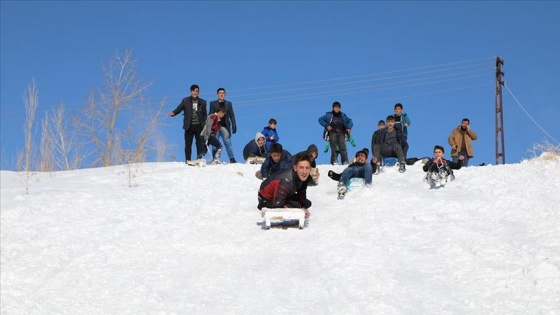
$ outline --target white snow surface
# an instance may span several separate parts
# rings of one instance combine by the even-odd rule
[[[31,174],[29,194],[25,194],[24,173],[1,171],[1,314],[427,314],[560,314],[560,158],[547,156],[508,165],[471,166],[454,172],[457,179],[441,189],[429,189],[419,162],[401,174],[394,168],[374,177],[373,185],[342,201],[337,200],[336,183],[326,176],[328,170],[342,171],[344,166],[320,165],[320,184],[308,189],[308,197],[313,203],[309,225],[302,230],[296,228],[263,230],[257,204],[257,192],[261,181],[253,176],[260,166],[246,164],[212,165],[201,168],[173,162]],[[128,169],[134,176],[130,186]]]

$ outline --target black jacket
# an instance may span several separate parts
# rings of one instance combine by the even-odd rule
[[[233,129],[235,134],[236,129],[237,129],[235,116],[232,104],[230,101],[225,100],[225,105],[226,113],[222,121],[225,121],[227,130],[228,130],[229,135],[231,138],[232,132]],[[220,101],[216,100],[215,101],[211,101],[209,110],[209,114],[215,113],[218,110],[219,106],[219,102]]]
[[[309,208],[311,205],[311,201],[307,199],[306,195],[307,185],[307,181],[301,181],[294,170],[290,168],[274,174],[261,183],[258,195],[259,199],[259,209],[265,206],[271,208],[282,208],[290,205],[290,201],[295,201],[303,208]]]
[[[194,115],[192,105],[192,96],[184,98],[174,111],[173,109],[174,116],[184,111],[184,116],[183,129],[187,130],[190,128],[193,115]],[[199,115],[198,117],[201,126],[204,126],[207,118],[207,104],[205,100],[201,98],[198,98],[198,105],[200,110],[198,111]]]
[[[388,127],[386,127],[379,130],[375,131],[372,137],[371,149],[373,150],[374,145],[379,145],[383,147],[385,140],[386,134],[387,136]],[[396,131],[396,136],[398,144],[399,143],[403,150],[403,152],[406,152],[409,146],[407,142],[407,138],[404,135],[402,131],[396,128],[393,129]]]
[[[444,166],[447,166],[453,169],[457,170],[461,168],[462,164],[463,163],[459,162],[456,163],[449,160],[443,159],[444,163],[445,163]],[[423,166],[423,170],[426,172],[428,172],[431,168],[432,166],[436,167],[438,165],[434,164],[434,158],[432,158]]]

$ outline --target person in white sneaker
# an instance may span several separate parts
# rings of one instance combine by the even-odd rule
[[[216,112],[208,116],[207,120],[201,133],[201,135],[204,139],[205,147],[204,153],[201,155],[203,156],[207,153],[209,144],[216,148],[213,158],[212,164],[221,164],[220,158],[222,147],[222,145],[216,136],[219,131],[220,125],[220,119],[224,118],[225,112],[225,108],[218,108]]]
[[[218,99],[210,102],[209,111],[211,113],[216,112],[218,108],[225,108],[225,113],[224,117],[220,121],[220,126],[219,131],[217,134],[217,138],[221,137],[224,143],[225,148],[229,158],[230,163],[236,163],[232,147],[232,141],[231,143],[232,134],[235,134],[237,130],[236,121],[234,112],[232,102],[225,100],[226,93],[225,88],[221,87],[217,89],[217,93]],[[215,149],[214,151],[213,151],[215,156]]]
[[[368,162],[368,155],[369,151],[366,147],[355,154],[355,161],[346,168],[345,168],[341,174],[338,174],[332,171],[328,171],[328,176],[334,180],[338,180],[337,191],[340,194],[344,194],[346,191],[346,187],[351,178],[364,178],[364,180],[366,187],[371,187],[372,182],[372,178],[374,165],[370,162]]]

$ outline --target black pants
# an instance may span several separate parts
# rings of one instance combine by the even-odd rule
[[[395,143],[391,145],[374,145],[373,148],[374,154],[378,159],[379,162],[383,157],[391,157],[396,156],[398,160],[399,163],[405,163],[405,159],[402,147],[397,143]]]
[[[197,159],[202,157],[205,150],[205,146],[204,141],[202,135],[201,137],[202,126],[198,125],[193,125],[187,130],[185,130],[185,155],[186,161],[191,160],[193,138],[195,138],[196,145]]]

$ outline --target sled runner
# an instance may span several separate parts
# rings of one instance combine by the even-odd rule
[[[265,160],[265,158],[263,157],[248,157],[246,161],[247,164],[263,164]]]
[[[273,223],[276,224],[282,224],[286,223],[288,226],[290,222],[293,223],[297,222],[298,229],[303,229],[305,225],[306,210],[298,208],[262,208],[261,213],[264,220],[264,229],[270,229]]]
[[[198,159],[194,160],[188,160],[186,163],[187,165],[192,166],[205,167],[207,163],[205,159]]]

